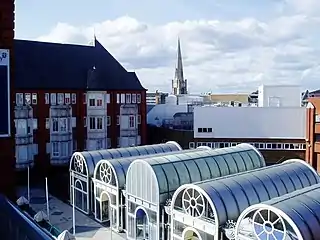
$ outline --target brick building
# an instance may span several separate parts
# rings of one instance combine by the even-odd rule
[[[320,170],[320,98],[310,98],[308,99],[307,110],[307,122],[306,133],[307,131],[306,138],[307,145],[306,152],[306,161],[311,165],[319,172]]]
[[[16,169],[23,169],[28,166],[36,166],[41,169],[45,169],[49,166],[67,166],[73,151],[92,150],[140,145],[146,143],[146,91],[134,72],[127,72],[113,56],[95,39],[94,46],[89,46],[49,43],[21,40],[15,40],[14,44],[15,52],[15,91],[14,104],[16,155]]]

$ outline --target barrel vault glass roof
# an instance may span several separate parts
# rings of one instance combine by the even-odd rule
[[[90,176],[93,176],[94,170],[96,165],[100,160],[105,159],[111,159],[128,157],[133,156],[139,156],[160,153],[178,151],[182,150],[178,143],[171,141],[163,144],[147,145],[134,147],[122,148],[112,149],[108,149],[92,151],[88,151],[80,152],[76,153],[72,156],[70,166],[71,171],[73,167],[73,161],[75,154],[80,154],[85,162],[88,172],[87,174]]]
[[[205,191],[216,209],[219,220],[219,224],[223,224],[227,222],[227,220],[234,220],[236,221],[242,212],[251,205],[260,203],[309,186],[319,183],[320,181],[318,174],[308,165],[300,160],[290,160],[280,164],[271,166],[221,178],[214,181],[206,181],[193,184],[196,185]]]
[[[164,203],[167,199],[171,198],[175,190],[177,190],[181,185],[215,178],[263,167],[265,166],[265,160],[258,150],[251,145],[247,144],[240,144],[234,147],[209,150],[211,151],[191,152],[187,153],[179,152],[173,155],[152,158],[147,162],[153,169],[157,178],[159,186],[160,203]]]
[[[304,240],[310,240],[319,239],[320,231],[320,183],[312,186],[278,197],[262,203],[264,205],[268,205],[280,210],[290,218],[295,224],[299,230]]]
[[[99,168],[99,165],[105,162],[109,165],[111,165],[115,172],[116,177],[118,181],[118,188],[123,189],[125,185],[127,172],[130,165],[134,160],[138,159],[142,159],[145,161],[150,161],[148,160],[155,158],[153,157],[166,156],[177,154],[177,152],[166,152],[166,153],[147,155],[134,157],[122,158],[113,159],[100,161],[97,165],[96,168]],[[204,151],[214,151],[211,149],[209,150],[206,148],[199,147],[199,148],[189,150],[185,150],[182,152],[187,153],[188,153]],[[95,172],[95,178],[98,179],[99,177],[97,176],[99,173],[98,169],[96,169]]]

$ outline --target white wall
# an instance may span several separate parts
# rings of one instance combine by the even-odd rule
[[[160,104],[156,105],[151,109],[147,115],[147,123],[153,125],[161,125],[163,120],[166,119],[173,119],[174,114],[178,112],[187,112],[187,105],[179,105],[163,104]]]
[[[205,107],[194,107],[194,138],[258,138],[289,139],[305,139],[306,135],[306,109],[301,107],[281,108],[275,107],[262,108],[264,107],[243,107],[239,108],[223,107],[216,107],[209,106]],[[212,128],[212,133],[198,133],[198,128]]]
[[[263,85],[258,88],[258,106],[261,107],[300,107],[301,105],[301,88],[300,86],[292,85]]]

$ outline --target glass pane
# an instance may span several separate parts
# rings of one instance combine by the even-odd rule
[[[166,176],[163,171],[161,167],[162,166],[157,165],[152,167],[154,168],[153,169],[156,175],[158,181],[159,187],[159,191],[160,195],[162,193],[167,193],[168,191],[168,183],[166,177]]]
[[[253,162],[251,158],[248,154],[247,151],[242,152],[238,153],[242,159],[245,165],[247,170],[250,170],[255,169]]]
[[[251,159],[253,163],[254,167],[254,168],[258,168],[264,166],[264,163],[262,163],[262,160],[258,154],[253,150],[251,150],[247,151],[247,152]]]
[[[239,153],[235,153],[231,154],[231,155],[237,164],[238,168],[239,173],[240,172],[243,172],[247,170],[249,170],[252,168],[247,168],[247,167],[244,161],[240,155]]]
[[[221,176],[225,176],[230,174],[230,170],[228,165],[223,157],[219,156],[215,156],[214,159],[219,166],[219,168],[221,172]]]
[[[176,170],[172,163],[167,163],[169,164],[163,164],[162,167],[168,181],[169,192],[176,190],[180,185],[180,183],[177,171]]]
[[[200,171],[201,176],[201,180],[204,180],[211,179],[211,174],[207,164],[206,163],[205,158],[200,158],[196,160],[195,161],[195,162],[198,167]]]
[[[238,167],[237,164],[233,158],[230,154],[224,154],[226,155],[222,155],[222,156],[225,160],[229,167],[230,172],[229,174],[239,173]]]
[[[179,175],[180,183],[181,185],[185,184],[190,183],[192,182],[188,171],[186,165],[182,162],[176,162],[174,163],[173,163]]]
[[[197,166],[193,160],[189,160],[184,162],[189,172],[191,180],[191,184],[193,182],[195,182],[201,181],[199,170]]]

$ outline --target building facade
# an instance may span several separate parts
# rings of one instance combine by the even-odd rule
[[[313,97],[308,99],[307,111],[306,138],[307,145],[306,152],[306,161],[312,166],[319,172],[320,170],[320,98]]]
[[[96,39],[94,46],[86,46],[37,42],[21,40],[15,40],[16,74],[14,101],[16,168],[21,169],[35,165],[43,169],[51,165],[56,166],[67,166],[74,151],[93,150],[140,145],[146,143],[146,90],[142,86],[139,80],[134,72],[127,72]]]
[[[12,133],[14,128],[13,115],[13,109],[11,104],[11,100],[13,96],[14,74],[14,18],[15,1],[11,0],[2,0],[0,3],[0,88],[1,108],[0,141],[0,145],[1,149],[0,156],[2,163],[2,173],[0,177],[0,192],[7,194],[14,197],[14,191],[13,187],[14,181],[14,140]]]

